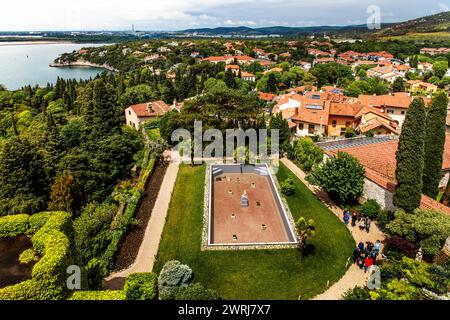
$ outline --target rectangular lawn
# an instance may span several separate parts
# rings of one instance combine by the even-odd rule
[[[291,171],[281,164],[277,177],[280,182],[289,177],[294,180],[296,193],[286,198],[295,220],[302,216],[315,219],[316,225],[316,237],[309,242],[308,252],[301,261],[298,249],[238,251],[200,251],[203,222],[203,208],[205,173],[205,166],[195,166],[181,165],[171,202],[154,270],[157,274],[168,260],[178,260],[190,266],[194,273],[194,282],[200,282],[208,288],[216,290],[226,299],[299,299],[308,299],[326,290],[327,281],[334,284],[345,272],[345,266],[347,259],[351,254],[355,244],[351,234],[338,218],[323,205]]]

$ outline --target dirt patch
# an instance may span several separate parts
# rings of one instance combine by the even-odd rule
[[[13,238],[0,239],[0,288],[16,284],[26,280],[31,279],[32,269],[35,263],[24,264],[20,264],[19,257],[22,252],[32,247],[32,243],[28,237],[23,235]]]
[[[159,161],[149,182],[145,190],[145,192],[137,214],[135,218],[139,220],[139,224],[131,227],[130,231],[127,234],[119,250],[116,258],[114,271],[119,271],[127,268],[131,266],[135,260],[138,254],[140,246],[144,238],[146,228],[156,201],[157,197],[167,169],[168,163],[163,160]]]

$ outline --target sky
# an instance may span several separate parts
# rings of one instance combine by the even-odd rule
[[[191,28],[231,26],[265,27],[270,26],[305,26],[365,24],[369,16],[366,9],[373,4],[381,9],[381,23],[402,21],[449,10],[450,0],[288,0],[74,0],[3,0],[0,9],[0,31],[101,30],[130,30],[133,23],[136,30],[181,30]]]

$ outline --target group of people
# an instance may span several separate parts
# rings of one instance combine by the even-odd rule
[[[359,226],[361,230],[365,230],[368,234],[370,232],[371,220],[368,216],[358,215],[356,212],[350,213],[349,209],[345,209],[343,215],[343,219],[345,224],[348,225],[351,221],[351,227],[355,227],[358,221],[360,223]]]
[[[365,272],[367,272],[376,260],[380,252],[381,248],[381,243],[378,239],[374,245],[372,242],[365,242],[367,243],[360,242],[353,252],[353,262],[357,264],[360,269],[364,269]]]

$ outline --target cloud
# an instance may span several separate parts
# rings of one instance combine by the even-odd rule
[[[79,0],[72,2],[61,0],[42,0],[38,1],[15,0],[2,3],[0,14],[0,30],[48,30],[52,29],[65,30],[121,30],[130,29],[133,23],[138,30],[178,30],[191,27],[226,26],[236,25],[259,26],[271,26],[275,25],[292,26],[331,25],[343,25],[353,21],[366,21],[367,17],[366,8],[373,4],[380,6],[384,22],[401,21],[443,10],[447,11],[449,2],[440,0],[429,0],[425,2],[420,0],[338,0],[206,0]]]

